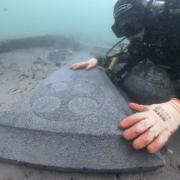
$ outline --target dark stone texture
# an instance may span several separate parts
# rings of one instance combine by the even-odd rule
[[[173,97],[177,97],[176,94],[173,82],[171,80],[169,75],[166,71],[149,61],[143,61],[145,62],[141,62],[132,69],[130,73],[128,73],[124,79],[122,86],[124,89],[133,100],[139,103],[145,104],[149,104],[160,103],[167,101]]]
[[[67,64],[50,77],[44,81],[34,90],[21,102],[6,112],[0,114],[0,158],[4,160],[10,161],[22,164],[28,164],[32,166],[38,166],[56,170],[84,172],[109,172],[113,173],[139,171],[151,170],[160,167],[164,164],[163,160],[157,155],[148,155],[146,151],[136,151],[131,148],[130,144],[124,141],[121,136],[122,132],[118,127],[119,120],[131,113],[127,105],[126,97],[120,93],[107,77],[105,73],[97,68],[87,72],[83,70],[77,71],[70,71]],[[73,58],[75,62],[88,57],[81,54]]]
[[[52,60],[57,60],[62,59],[60,60],[65,60],[67,56],[72,54],[73,53],[69,50],[65,49],[57,49],[59,50],[55,50],[49,53],[47,58],[49,59],[47,60],[54,61]]]
[[[65,60],[68,56],[69,58],[71,54],[72,56],[72,51],[69,49],[58,49],[51,51],[48,55],[47,59],[50,61],[55,63],[57,65],[55,66],[59,66],[61,65],[61,61]]]
[[[59,35],[55,36],[56,35],[44,35],[46,36],[28,37],[17,39],[11,39],[5,40],[0,42],[0,53],[8,52],[11,51],[19,49],[29,48],[40,47],[47,47],[64,48],[68,48],[77,49],[79,46],[78,42],[77,42],[72,38]]]

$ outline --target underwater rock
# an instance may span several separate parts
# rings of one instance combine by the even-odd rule
[[[61,35],[47,35],[45,36],[29,37],[17,39],[12,39],[1,41],[0,42],[0,53],[8,52],[11,51],[19,49],[31,48],[38,47],[48,47],[65,48],[73,48],[78,47],[78,42],[75,41],[72,37],[68,37]]]
[[[167,101],[173,97],[176,97],[176,94],[174,85],[170,78],[170,77],[166,71],[149,61],[144,61],[146,62],[141,62],[134,67],[126,76],[123,81],[122,86],[123,88],[133,100],[139,103],[148,104],[161,103]]]
[[[45,62],[41,57],[38,57],[33,63],[33,64],[38,65],[46,66],[47,64],[46,60]]]
[[[157,155],[151,156],[145,151],[135,151],[128,142],[124,141],[122,137],[122,131],[118,127],[119,121],[131,113],[128,107],[125,95],[122,95],[112,83],[104,72],[96,68],[88,72],[83,70],[77,71],[71,71],[68,65],[64,66],[47,79],[43,81],[28,95],[24,99],[24,100],[7,111],[0,114],[0,159],[5,161],[63,171],[72,172],[91,172],[114,173],[153,170],[162,166],[165,162]],[[88,56],[89,55],[80,53],[75,57],[73,62],[76,62]]]
[[[57,65],[55,66],[60,66],[62,61],[66,59],[68,56],[72,55],[72,50],[68,49],[55,49],[55,50],[49,53],[47,59],[50,61],[55,63]]]

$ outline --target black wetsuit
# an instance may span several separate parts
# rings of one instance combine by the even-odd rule
[[[171,14],[167,16],[163,15],[157,16],[159,17],[149,18],[147,23],[143,40],[145,44],[144,49],[144,56],[152,61],[156,64],[159,65],[163,65],[169,73],[172,79],[175,80],[180,79],[180,13],[178,14]]]
[[[119,57],[119,63],[121,63],[123,58],[126,57],[129,63],[127,69],[128,70],[132,69],[138,62],[143,61],[148,59],[158,66],[160,66],[167,71],[172,81],[177,81],[179,84],[180,76],[180,13],[178,14],[170,14],[166,17],[164,14],[154,17],[148,17],[148,20],[145,29],[143,40],[137,39],[133,39],[129,44],[127,53],[123,57]],[[99,58],[99,64],[106,67],[111,63],[111,59]],[[120,76],[122,72],[121,71],[117,73],[116,72],[116,76]],[[180,94],[180,89],[178,89],[178,94]]]

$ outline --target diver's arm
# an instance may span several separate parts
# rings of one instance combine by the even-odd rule
[[[101,66],[105,68],[108,68],[109,64],[110,65],[112,58],[113,57],[109,57],[103,56],[105,57],[95,57],[91,58],[88,60],[72,64],[71,66],[70,64],[70,68],[73,70],[84,69],[89,70],[93,68],[97,65]],[[118,63],[128,63],[134,60],[132,58],[129,54],[130,53],[125,53],[119,57],[118,58]]]
[[[98,63],[97,65],[101,66],[105,68],[107,68],[109,65],[111,61],[111,58],[107,59],[109,58],[103,57],[97,57]]]
[[[89,70],[93,68],[97,65],[101,66],[106,68],[110,62],[110,60],[105,59],[107,58],[101,57],[94,58],[96,57],[92,58],[91,58],[88,60],[76,63],[75,63],[71,65],[70,66],[71,69],[74,70],[82,69]]]
[[[120,122],[120,127],[124,129],[126,129],[123,134],[124,138],[127,140],[133,140],[133,147],[136,149],[148,148],[146,149],[151,153],[155,153],[162,149],[168,141],[172,134],[177,130],[180,125],[180,100],[178,99],[171,99],[171,100],[165,103],[149,105],[149,106],[140,105],[135,103],[130,103],[129,106],[131,109],[137,111],[138,113],[131,115],[124,119]]]
[[[119,56],[118,59],[118,64],[121,63],[129,63],[133,61],[134,61],[131,55],[127,52],[128,53],[125,53]],[[100,57],[96,58],[98,59],[98,65],[105,67],[108,67],[111,62],[112,58],[113,57]]]
[[[70,69],[75,70],[82,69],[89,70],[93,68],[98,64],[98,60],[95,58],[91,58],[88,60],[76,63],[70,65]]]

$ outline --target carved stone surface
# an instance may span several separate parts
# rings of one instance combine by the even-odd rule
[[[0,114],[0,158],[5,160],[53,169],[66,171],[91,172],[119,172],[145,170],[149,170],[154,169],[163,165],[163,160],[158,156],[153,156],[149,155],[144,151],[135,151],[131,148],[130,144],[124,141],[121,137],[122,131],[118,128],[119,120],[131,113],[127,105],[126,99],[112,83],[108,78],[105,73],[97,68],[87,72],[83,70],[77,71],[70,71],[67,64],[50,77],[37,86],[23,101],[13,107],[8,111]],[[74,57],[74,61],[84,58],[80,56]]]

